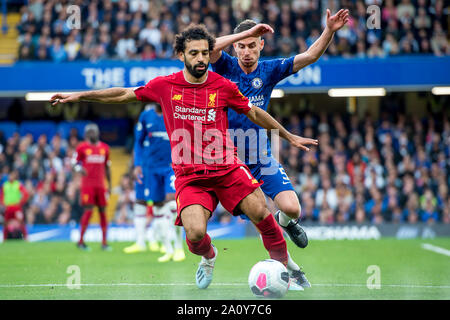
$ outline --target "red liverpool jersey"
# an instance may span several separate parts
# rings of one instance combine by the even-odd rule
[[[160,104],[163,111],[165,126],[170,138],[172,153],[172,165],[176,175],[183,175],[202,170],[214,170],[225,169],[242,163],[236,155],[236,150],[228,132],[228,125],[227,108],[229,107],[239,113],[246,113],[252,108],[249,100],[241,94],[238,88],[235,84],[214,72],[208,71],[207,79],[202,84],[194,84],[186,81],[182,71],[170,75],[155,78],[142,87],[134,89],[138,100],[146,102],[155,102]]]
[[[105,169],[106,164],[109,160],[109,146],[101,141],[95,144],[90,143],[85,141],[79,144],[76,149],[76,161],[81,163],[87,174],[82,178],[82,186],[100,187],[104,187],[104,182],[106,174]]]

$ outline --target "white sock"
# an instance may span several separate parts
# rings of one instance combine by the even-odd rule
[[[289,253],[288,251],[288,258],[287,269],[290,271],[296,271],[300,270],[300,267],[294,262]]]
[[[172,241],[174,237],[175,230],[173,225],[171,225],[171,221],[166,217],[162,217],[163,220],[160,225],[162,228],[161,232],[162,231],[164,236],[162,238],[162,242],[164,245],[166,249],[166,253],[169,254],[173,254],[174,250],[172,243]]]
[[[279,224],[284,227],[287,227],[289,223],[292,219],[283,212],[280,209],[279,211]]]
[[[183,249],[183,236],[182,231],[183,231],[181,226],[174,226],[175,228],[175,234],[174,245],[175,249],[180,250],[178,249]]]
[[[161,214],[163,214],[164,223],[162,224],[164,229],[164,245],[169,247],[167,251],[169,253],[173,253],[173,248],[172,241],[175,245],[175,248],[179,249],[179,245],[177,242],[177,232],[176,228],[177,228],[174,224],[175,219],[176,215],[176,210],[177,208],[175,199],[165,203],[161,209]]]
[[[162,217],[160,217],[162,207],[153,205],[153,215],[154,215],[151,228],[151,236],[153,240],[153,241],[162,243],[162,238],[161,221]]]
[[[154,217],[153,219],[148,230],[147,231],[147,238],[150,243],[152,243],[156,242],[156,240],[154,234]]]
[[[134,224],[136,232],[136,243],[141,246],[145,247],[146,221],[146,213],[147,209],[146,206],[141,204],[135,203],[134,206]]]

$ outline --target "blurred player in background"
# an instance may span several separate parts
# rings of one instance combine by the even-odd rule
[[[232,108],[237,112],[246,114],[251,120],[267,130],[278,129],[281,137],[295,147],[308,150],[307,145],[319,145],[317,140],[300,137],[290,133],[264,110],[252,105],[246,97],[241,94],[236,85],[216,73],[208,71],[210,53],[214,47],[215,40],[203,26],[192,25],[176,36],[174,47],[175,52],[184,65],[183,70],[165,77],[159,76],[140,88],[114,88],[66,94],[55,94],[51,99],[52,104],[82,101],[92,101],[104,103],[126,103],[138,101],[160,103],[163,111],[165,126],[170,139],[172,151],[172,164],[176,177],[177,225],[183,225],[186,233],[186,241],[191,252],[202,257],[196,273],[197,288],[206,289],[212,281],[214,267],[218,252],[207,232],[207,222],[220,201],[226,210],[236,215],[245,213],[254,224],[261,235],[264,247],[269,253],[270,257],[286,265],[288,260],[286,242],[273,216],[268,209],[258,181],[251,174],[247,167],[237,158],[236,150],[229,136],[228,127],[227,108]]]
[[[100,135],[98,126],[95,124],[88,124],[85,128],[84,133],[85,141],[80,143],[76,149],[74,165],[74,172],[82,174],[81,190],[81,201],[84,211],[80,221],[81,226],[79,243],[78,241],[77,247],[83,250],[91,250],[84,242],[84,235],[88,226],[94,207],[97,206],[100,217],[100,224],[102,232],[102,249],[109,252],[111,248],[107,243],[107,219],[106,214],[107,198],[111,191],[111,173],[110,171],[109,146],[103,142],[99,140]],[[108,187],[106,190],[104,181],[106,177]]]
[[[3,229],[3,239],[13,238],[17,239],[20,238],[27,239],[27,233],[25,217],[22,209],[28,200],[29,194],[25,187],[18,179],[18,171],[15,169],[8,174],[8,180],[4,182],[0,190],[0,204],[5,207]]]
[[[336,31],[343,27],[348,20],[348,10],[341,10],[331,17],[331,12],[327,10],[326,27],[322,34],[306,52],[284,59],[275,59],[259,61],[260,53],[264,46],[264,40],[260,39],[264,33],[273,32],[272,28],[265,24],[258,24],[251,20],[245,20],[236,27],[233,34],[217,38],[216,44],[211,55],[211,62],[214,71],[236,83],[243,94],[255,105],[267,111],[267,109],[273,88],[282,80],[318,60],[328,47]],[[279,225],[284,229],[291,239],[298,247],[303,248],[307,246],[308,242],[306,234],[299,224],[301,209],[298,197],[283,167],[272,157],[269,143],[265,146],[257,146],[260,140],[258,135],[266,135],[266,131],[256,124],[229,108],[228,113],[230,129],[241,129],[245,130],[254,129],[256,133],[255,140],[245,144],[245,162],[256,179],[265,183],[260,187],[266,195],[272,199],[279,210],[274,214]],[[290,257],[288,267],[290,274],[298,279],[297,283],[304,287],[310,287],[311,285],[297,264]],[[267,148],[267,156],[271,158],[269,162],[262,163],[259,155],[262,147]],[[222,50],[232,44],[238,57],[232,57]],[[266,136],[264,141],[269,141]]]
[[[136,199],[134,206],[134,223],[136,231],[136,243],[124,249],[124,253],[132,253],[146,251],[146,245],[145,241],[147,220],[146,216],[148,200],[152,200],[153,204],[152,211],[153,218],[150,233],[150,250],[155,251],[159,250],[157,242],[162,243],[165,249],[165,255],[157,259],[159,262],[176,261],[181,261],[185,259],[185,255],[182,243],[182,229],[174,224],[176,213],[175,190],[174,186],[175,176],[171,164],[170,142],[164,125],[164,121],[160,105],[155,105],[155,107],[144,110],[141,114],[135,129],[134,158],[134,168]]]

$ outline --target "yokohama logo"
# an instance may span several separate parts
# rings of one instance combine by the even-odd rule
[[[216,117],[216,111],[214,109],[210,109],[208,112],[208,116],[207,120],[210,121],[215,121]]]

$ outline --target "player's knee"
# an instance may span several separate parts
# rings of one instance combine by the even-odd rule
[[[283,203],[280,207],[279,209],[292,219],[296,219],[300,217],[301,215],[301,207],[299,203],[298,202],[296,203]]]
[[[206,233],[206,230],[203,229],[205,228],[197,227],[192,227],[187,229],[185,227],[186,237],[187,239],[192,242],[196,242],[202,240]]]
[[[257,204],[256,202],[252,209],[252,220],[257,223],[258,223],[265,219],[270,213],[267,206],[265,202],[258,202]]]

